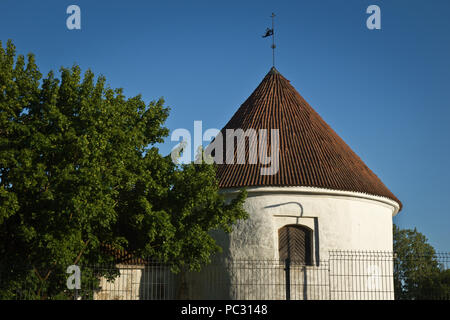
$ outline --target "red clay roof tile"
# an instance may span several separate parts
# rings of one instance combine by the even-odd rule
[[[309,186],[336,190],[360,192],[372,195],[386,197],[397,202],[401,209],[402,204],[381,181],[319,115],[313,109],[294,88],[276,69],[272,68],[260,84],[250,96],[241,106],[222,130],[224,144],[223,149],[223,164],[218,164],[218,171],[219,187],[224,188],[232,188],[250,186]],[[246,164],[225,164],[226,147],[226,129],[239,129],[245,130],[250,129],[268,129],[268,141],[270,147],[270,129],[279,129],[279,170],[277,174],[271,175],[260,175],[260,168],[266,166],[261,164],[248,164],[248,147],[246,147]]]

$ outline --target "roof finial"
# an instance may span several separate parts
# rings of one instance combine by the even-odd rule
[[[273,51],[273,67],[275,67],[275,50],[276,46],[275,44],[274,27],[274,19],[276,15],[273,12],[271,16],[270,16],[272,19],[272,27],[271,29],[267,28],[266,31],[265,35],[261,36],[264,38],[270,36],[272,36],[272,43],[271,47]]]
[[[273,67],[275,67],[275,49],[276,47],[275,42],[274,38],[275,40],[274,29],[274,21],[275,15],[273,12],[271,16],[272,20],[272,45],[271,47],[273,51]]]

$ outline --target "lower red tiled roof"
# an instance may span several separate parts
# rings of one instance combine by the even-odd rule
[[[126,250],[123,249],[121,250],[113,248],[112,246],[107,244],[103,244],[102,246],[102,250],[106,253],[113,257],[114,257],[115,263],[119,264],[128,265],[147,265],[153,261],[149,259],[144,259],[136,256]]]

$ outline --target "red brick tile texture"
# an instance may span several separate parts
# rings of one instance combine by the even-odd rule
[[[401,203],[383,183],[303,98],[288,81],[273,67],[260,84],[250,96],[241,106],[222,130],[224,144],[223,149],[223,164],[218,164],[218,171],[219,187],[224,188],[236,188],[250,186],[305,186],[356,192],[385,197],[395,201],[402,207]],[[246,130],[252,128],[256,130],[263,129],[268,129],[268,144],[270,153],[270,129],[279,129],[279,170],[277,174],[271,175],[261,175],[260,168],[268,165],[248,163],[248,144],[246,148],[246,164],[225,164],[226,146],[226,129],[240,129]]]

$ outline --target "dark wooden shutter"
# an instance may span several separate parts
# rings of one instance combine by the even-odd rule
[[[280,260],[290,259],[292,263],[296,263],[310,265],[312,261],[312,231],[307,228],[300,226],[285,226],[279,230],[279,256]]]

